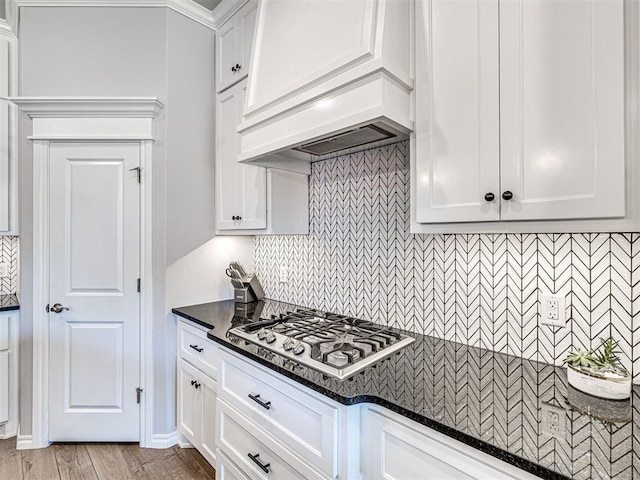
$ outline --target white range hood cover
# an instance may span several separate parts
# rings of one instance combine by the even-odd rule
[[[309,171],[309,162],[333,156],[339,152],[352,151],[402,140],[413,130],[412,90],[413,86],[412,44],[413,2],[409,0],[342,0],[338,1],[262,0],[260,4],[243,120],[238,129],[240,136],[239,161],[295,171]]]

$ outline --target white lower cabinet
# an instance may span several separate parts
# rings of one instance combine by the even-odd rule
[[[17,362],[18,358],[17,352],[19,315],[19,311],[6,311],[0,313],[0,439],[11,437],[17,433],[18,382],[18,366]]]
[[[216,461],[216,448],[215,444],[217,383],[214,377],[216,371],[214,367],[208,368],[206,363],[198,363],[198,354],[210,362],[219,348],[206,338],[206,332],[181,321],[178,327],[178,333],[179,339],[187,340],[189,345],[194,345],[195,355],[190,355],[189,351],[184,350],[183,343],[179,340],[178,349],[177,380],[177,417],[178,430],[182,437],[194,447],[214,466]],[[198,368],[191,363],[195,363],[202,368]]]
[[[363,477],[368,480],[380,479],[469,480],[531,480],[538,478],[460,442],[383,408],[371,406],[364,406],[362,412],[361,428],[362,434],[361,466]]]
[[[355,474],[349,472],[350,467],[357,468],[357,462],[349,462],[348,455],[354,453],[339,447],[349,445],[348,408],[327,398],[225,349],[220,349],[217,410],[218,414],[217,448],[227,457],[220,457],[222,463],[229,460],[248,478],[283,479],[318,479],[353,478]],[[220,478],[225,479],[223,472],[218,471]]]
[[[520,469],[380,406],[368,404],[348,406],[340,404],[238,354],[202,338],[185,335],[200,330],[180,321],[179,336],[188,341],[186,352],[192,357],[190,345],[215,347],[217,379],[212,378],[183,358],[178,358],[178,428],[184,439],[194,445],[216,469],[216,477],[220,480],[299,480],[303,479],[322,480],[369,480],[386,479],[409,480],[531,480],[538,478]],[[213,353],[202,350],[202,354],[211,360]],[[211,373],[211,367],[202,367]]]

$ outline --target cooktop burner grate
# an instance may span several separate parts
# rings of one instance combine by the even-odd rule
[[[389,327],[378,325],[371,322],[342,315],[323,312],[311,309],[300,309],[294,312],[272,316],[271,320],[265,320],[233,329],[231,332],[251,343],[255,344],[322,372],[340,378],[346,378],[371,365],[387,357],[412,342],[414,338]]]

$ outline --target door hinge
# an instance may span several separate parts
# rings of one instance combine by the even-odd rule
[[[139,387],[137,387],[136,390],[136,398],[137,404],[140,404],[141,402],[141,394],[143,391],[144,390]]]
[[[137,280],[137,292],[140,293],[141,291],[141,280],[139,277]]]
[[[137,177],[138,184],[139,183],[141,183],[141,167],[136,167],[129,170],[130,171],[136,171]]]

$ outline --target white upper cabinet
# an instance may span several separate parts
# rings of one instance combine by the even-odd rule
[[[500,45],[501,191],[513,191],[513,200],[502,203],[502,220],[533,219],[623,217],[625,213],[624,178],[624,31],[623,2],[619,0],[594,0],[564,1],[528,0],[524,1],[502,1],[500,7]]]
[[[216,64],[216,91],[220,92],[247,76],[251,57],[251,52],[256,23],[257,1],[252,0],[243,5],[236,14],[223,22],[217,29]]]
[[[217,32],[217,74],[215,120],[215,179],[216,229],[218,234],[240,235],[271,234],[307,234],[309,230],[308,219],[308,170],[303,174],[238,163],[239,145],[239,135],[237,129],[243,118],[243,111],[246,105],[247,75],[256,22],[257,0],[236,2],[229,0],[221,3],[216,12],[224,11]]]
[[[17,122],[17,107],[7,99],[15,94],[16,86],[16,68],[17,40],[5,22],[0,19],[0,234],[15,234],[17,222],[16,186],[17,178],[16,172],[17,158],[16,126]]]
[[[217,95],[216,110],[216,158],[217,226],[218,230],[253,229],[266,229],[267,216],[266,205],[266,169],[262,167],[241,164],[237,162],[238,142],[238,136],[236,128],[241,118],[246,88],[246,80]]]
[[[416,120],[414,185],[415,219],[419,223],[474,222],[625,217],[625,111],[624,24],[622,0],[578,0],[574,1],[518,0],[433,0],[417,3]]]

